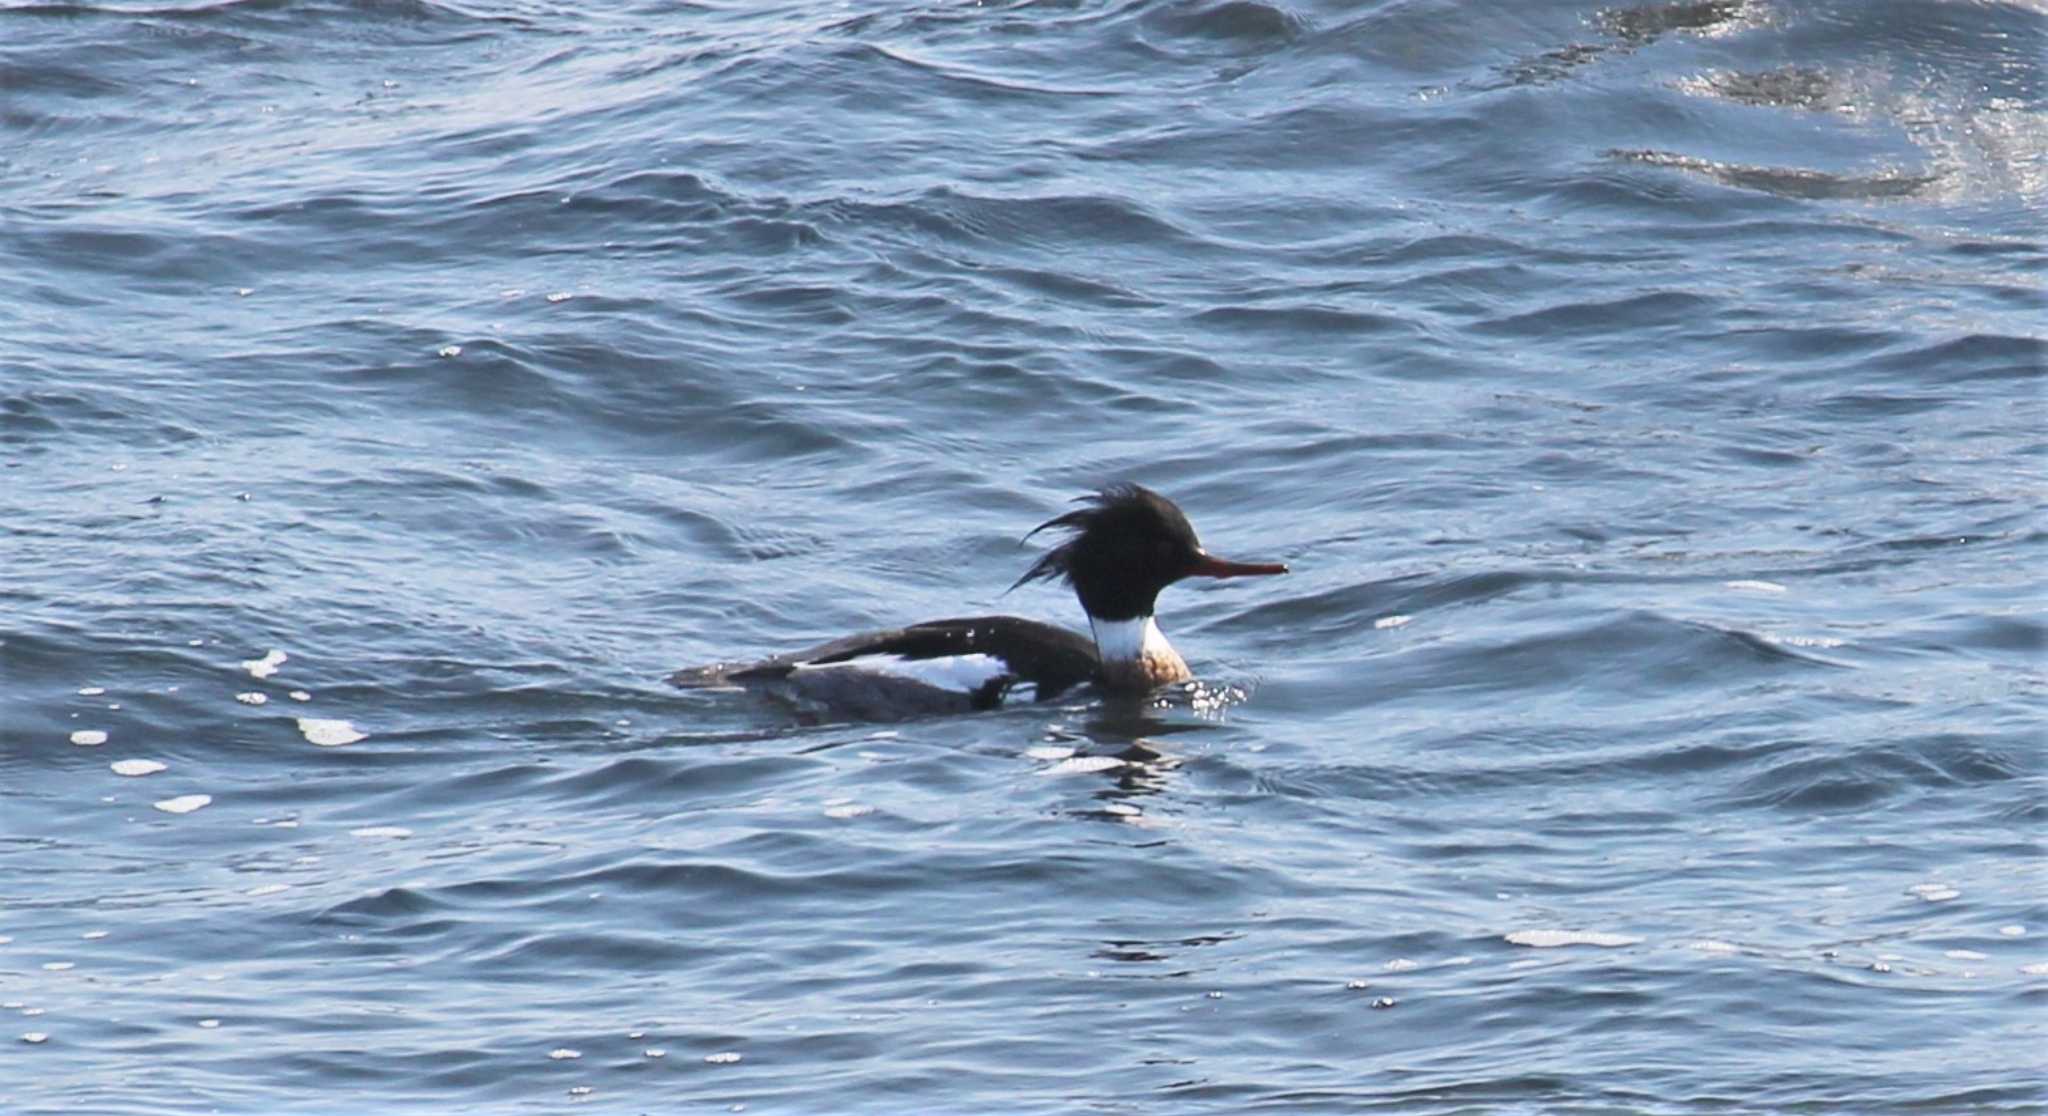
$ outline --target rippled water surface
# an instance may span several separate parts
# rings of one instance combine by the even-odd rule
[[[594,5],[241,0],[225,3],[0,3],[0,1109],[16,1113],[594,1111],[905,1112],[2043,1112],[2048,913],[2043,865],[2044,369],[2048,369],[2048,14],[2039,4],[1888,0],[1351,4],[1286,0]],[[670,690],[666,671],[912,620],[996,610],[1079,624],[1063,590],[1007,587],[1040,550],[1017,539],[1082,491],[1126,478],[1177,497],[1218,553],[1291,563],[1291,577],[1171,588],[1161,620],[1206,681],[1141,710],[1088,701],[893,724],[811,723],[739,695]]]

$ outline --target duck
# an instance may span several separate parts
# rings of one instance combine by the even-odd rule
[[[1036,526],[1024,540],[1049,532],[1058,538],[1005,592],[1036,582],[1064,583],[1072,589],[1088,621],[1088,634],[1014,615],[955,617],[854,634],[772,657],[686,668],[667,676],[677,688],[753,691],[812,713],[866,720],[887,720],[994,709],[1014,703],[1052,701],[1089,687],[1111,695],[1142,695],[1195,677],[1158,625],[1155,608],[1160,591],[1187,578],[1225,579],[1286,574],[1285,563],[1228,560],[1207,552],[1186,515],[1172,500],[1140,484],[1120,481],[1075,499],[1080,506]]]

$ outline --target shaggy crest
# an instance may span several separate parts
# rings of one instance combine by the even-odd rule
[[[1042,555],[1009,589],[1036,581],[1063,581],[1073,585],[1077,565],[1088,565],[1084,551],[1090,536],[1099,532],[1171,541],[1176,551],[1197,552],[1200,545],[1192,527],[1178,507],[1158,493],[1135,483],[1123,482],[1105,486],[1096,492],[1074,499],[1085,506],[1056,517],[1036,527],[1023,538],[1027,539],[1050,529],[1067,533],[1063,541]],[[1097,554],[1097,560],[1110,555]]]

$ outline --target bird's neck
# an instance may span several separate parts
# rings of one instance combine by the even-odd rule
[[[1097,648],[1104,682],[1114,689],[1147,690],[1160,685],[1190,680],[1192,674],[1185,662],[1168,641],[1151,615],[1119,620],[1104,619],[1090,615],[1090,625]]]

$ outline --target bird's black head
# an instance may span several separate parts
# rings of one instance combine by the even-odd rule
[[[1231,562],[1208,555],[1187,518],[1171,500],[1135,483],[1118,483],[1076,500],[1085,506],[1043,523],[1029,534],[1054,528],[1069,533],[1067,538],[1040,558],[1011,588],[1038,580],[1063,579],[1073,586],[1084,608],[1093,617],[1106,620],[1128,620],[1153,615],[1158,591],[1188,576],[1227,577],[1286,573],[1284,564]]]

